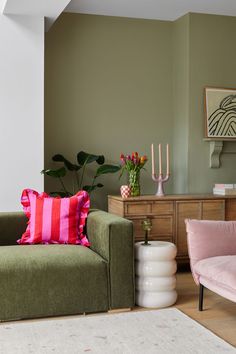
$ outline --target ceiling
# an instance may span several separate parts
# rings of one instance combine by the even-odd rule
[[[116,16],[136,18],[167,20],[174,20],[189,12],[190,12],[236,16],[236,0],[72,0],[65,10],[67,12],[71,12],[112,16]]]
[[[45,21],[45,29],[47,30],[50,28],[57,18],[65,8],[70,1],[70,0],[40,0],[0,0],[0,14],[3,13],[6,15],[16,15],[39,16],[44,16],[46,20]]]

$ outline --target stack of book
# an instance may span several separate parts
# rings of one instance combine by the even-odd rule
[[[215,184],[215,185],[213,189],[213,194],[222,195],[236,195],[236,184]]]

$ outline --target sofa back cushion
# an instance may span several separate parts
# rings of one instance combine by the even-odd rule
[[[22,212],[0,212],[0,246],[12,245],[16,245],[16,241],[19,237],[24,232],[26,227],[27,219],[24,213]]]
[[[79,191],[76,195],[67,198],[51,197],[44,192],[40,194],[32,189],[25,189],[22,193],[21,202],[25,213],[29,220],[28,223],[27,229],[18,242],[20,244],[72,244],[81,244],[85,246],[89,246],[88,238],[84,235],[83,230],[86,220],[90,204],[89,196],[87,192],[83,191]]]
[[[194,266],[199,260],[204,259],[211,257],[229,255],[236,255],[236,221],[221,221],[199,220],[195,220],[187,219],[186,221],[185,219],[187,234],[188,250],[190,259],[190,263],[194,278],[198,284],[198,277],[194,271]]]

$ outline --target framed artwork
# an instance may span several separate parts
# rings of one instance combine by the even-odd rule
[[[217,88],[211,87],[205,87],[205,129],[206,127],[205,134],[206,138],[211,138],[214,140],[221,139],[219,140],[236,139],[236,89]]]

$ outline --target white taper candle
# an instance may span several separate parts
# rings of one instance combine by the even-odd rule
[[[162,147],[160,143],[159,145],[159,175],[163,174],[162,173]]]
[[[154,151],[154,146],[155,145],[151,144],[151,150],[152,164],[152,175],[156,174],[155,173],[155,166]]]
[[[169,151],[169,144],[167,144],[166,147],[166,151],[167,165],[167,175],[169,175],[170,171],[170,166]]]

